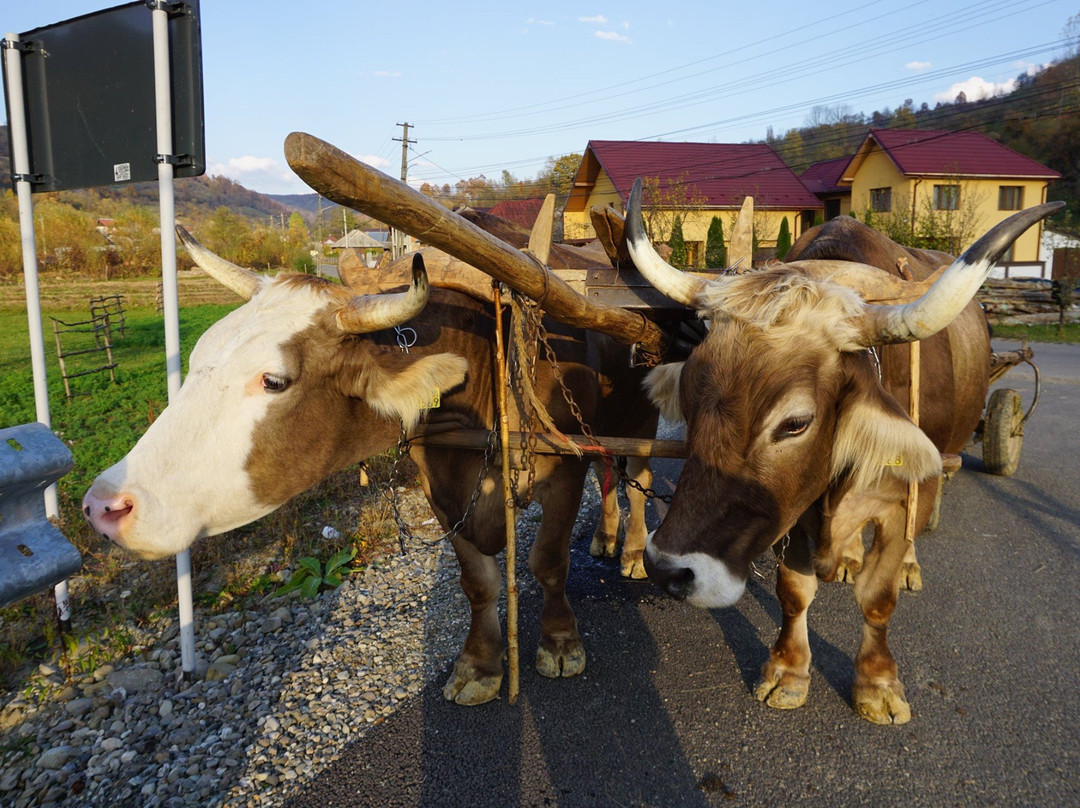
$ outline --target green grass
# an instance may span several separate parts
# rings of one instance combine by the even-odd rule
[[[137,309],[126,312],[125,336],[115,339],[116,383],[112,383],[107,372],[71,379],[74,398],[67,400],[57,360],[50,316],[70,323],[87,319],[86,311],[44,312],[48,385],[52,428],[72,449],[76,467],[58,483],[65,509],[75,506],[96,475],[123,457],[167,403],[163,321],[152,309]],[[0,428],[36,420],[27,318],[23,310],[0,310]],[[210,305],[182,309],[180,315],[181,350],[186,370],[186,358],[200,335],[235,306]],[[68,359],[69,372],[95,367],[105,362],[103,353]],[[91,344],[90,335],[63,336],[65,351]]]
[[[115,339],[116,384],[104,373],[72,379],[74,399],[65,398],[49,316],[74,323],[87,318],[85,311],[47,311],[43,313],[52,429],[73,449],[74,469],[58,482],[61,530],[83,555],[83,570],[70,581],[76,638],[95,649],[95,663],[118,660],[155,636],[154,628],[175,621],[175,565],[168,561],[147,564],[128,555],[92,532],[79,511],[82,496],[97,474],[123,457],[167,404],[162,317],[149,308],[126,311],[125,337]],[[200,607],[215,611],[244,607],[272,593],[281,584],[274,574],[305,556],[328,558],[345,547],[357,550],[357,563],[368,563],[392,548],[397,532],[376,487],[360,488],[358,466],[331,477],[259,521],[227,534],[198,542],[192,548],[195,596]],[[51,592],[42,593],[0,609],[0,688],[18,686],[38,662],[54,658],[62,648],[55,629]],[[0,308],[0,428],[36,421],[27,321],[23,310]],[[181,350],[185,373],[187,356],[203,331],[237,306],[207,305],[180,309]],[[373,482],[385,477],[391,465],[388,455],[367,462]],[[345,536],[330,543],[319,535],[323,524],[335,524]],[[102,359],[85,357],[70,360],[69,370],[98,366]]]
[[[1020,340],[1025,339],[1032,342],[1067,343],[1080,343],[1080,323],[1067,323],[1061,328],[1056,324],[1024,325],[994,325],[992,334],[995,338]]]

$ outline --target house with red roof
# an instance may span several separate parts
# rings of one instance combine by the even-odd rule
[[[821,198],[838,197],[837,188],[850,187],[850,211],[861,220],[869,210],[871,218],[881,222],[887,216],[893,226],[910,227],[913,233],[927,221],[933,220],[937,230],[956,234],[956,243],[948,246],[953,253],[966,249],[976,238],[1014,212],[1047,201],[1048,184],[1061,174],[975,131],[882,130],[872,129],[835,180],[829,180],[836,161],[814,166],[802,175],[805,182],[809,174],[823,185],[835,181],[833,188],[814,188]],[[1040,275],[1039,246],[1043,229],[1042,222],[1022,235],[999,264],[1017,269],[1012,274]]]
[[[486,211],[513,223],[525,230],[531,231],[544,202],[543,198],[532,198],[528,199],[502,200]]]
[[[707,232],[713,216],[720,216],[726,239],[730,239],[735,219],[747,195],[754,198],[756,234],[760,248],[774,248],[782,219],[787,219],[793,239],[820,217],[824,206],[766,143],[727,144],[638,141],[593,141],[589,142],[575,176],[573,187],[563,211],[564,240],[596,238],[588,211],[595,206],[612,206],[623,214],[634,181],[639,177],[648,180],[656,198],[650,201],[654,207],[668,206],[680,216],[691,266],[702,266]],[[651,204],[646,194],[646,208]]]

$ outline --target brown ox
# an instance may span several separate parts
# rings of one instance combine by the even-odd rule
[[[867,304],[851,285],[874,297],[894,297],[896,257],[919,266],[921,257],[888,246],[853,222],[826,225],[800,242],[798,257],[859,259],[879,263],[883,270],[863,264],[804,261],[708,282],[669,267],[653,252],[641,225],[640,193],[634,193],[627,219],[631,252],[639,269],[665,294],[696,309],[712,323],[708,335],[684,364],[662,366],[649,377],[653,397],[667,416],[685,418],[689,452],[668,514],[648,542],[645,561],[650,578],[675,596],[706,608],[735,604],[744,591],[752,559],[773,545],[779,556],[777,591],[783,614],[781,630],[754,694],[773,707],[794,708],[804,703],[808,693],[810,656],[806,618],[819,578],[834,578],[846,542],[869,519],[875,535],[855,580],[855,595],[865,619],[852,698],[859,715],[879,723],[903,723],[911,714],[885,635],[899,589],[899,573],[905,554],[906,493],[908,482],[921,482],[917,528],[927,523],[941,467],[940,450],[956,450],[971,433],[985,392],[989,359],[985,323],[969,302],[990,268],[1020,233],[1061,205],[1046,205],[1017,214],[987,234],[912,302],[895,305]],[[886,351],[882,380],[868,348],[925,339],[926,433],[906,415],[906,364]],[[969,307],[954,331],[933,339]]]
[[[212,536],[258,518],[335,471],[396,445],[401,428],[415,425],[438,390],[442,405],[426,413],[428,424],[491,430],[494,424],[493,312],[491,306],[457,290],[430,289],[421,259],[414,262],[412,287],[404,293],[357,296],[340,286],[302,275],[266,280],[210,254],[182,231],[181,238],[202,268],[250,301],[208,329],[191,353],[189,374],[180,392],[123,460],[100,475],[84,498],[84,511],[96,529],[114,542],[148,559],[172,555],[202,537]],[[505,544],[501,465],[495,458],[485,473],[481,452],[417,446],[413,451],[429,503],[445,528],[464,522],[453,542],[472,614],[469,632],[443,693],[460,704],[478,704],[497,697],[502,677],[503,643],[497,609],[501,578],[495,556]],[[544,512],[528,561],[544,592],[537,670],[547,676],[572,676],[584,670],[585,652],[574,615],[564,593],[571,534],[589,461],[548,456],[537,459],[534,495]],[[629,370],[628,351],[609,338],[547,322],[562,374],[589,425],[599,434],[651,435],[657,416],[641,390],[641,372]],[[559,429],[576,433],[580,428],[547,364],[539,362],[537,391]],[[393,327],[407,323],[418,337],[407,353],[398,348]],[[475,506],[465,513],[478,484]]]

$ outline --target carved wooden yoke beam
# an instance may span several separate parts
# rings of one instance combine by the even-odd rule
[[[654,364],[664,356],[668,341],[661,329],[642,314],[588,300],[532,257],[492,236],[461,217],[403,183],[364,164],[337,148],[309,134],[295,132],[286,137],[285,156],[291,167],[311,188],[332,201],[363,213],[403,231],[468,263],[539,303],[546,312],[563,323],[604,333],[625,344],[636,344],[643,364]]]

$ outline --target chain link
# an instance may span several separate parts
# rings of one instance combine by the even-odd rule
[[[406,540],[412,540],[433,546],[444,541],[451,541],[458,536],[475,507],[481,494],[483,481],[487,476],[490,466],[490,462],[497,444],[495,431],[490,431],[484,452],[483,463],[465,511],[460,519],[447,531],[441,536],[435,539],[427,539],[415,535],[405,521],[399,510],[395,480],[399,464],[410,455],[411,443],[402,427],[397,448],[397,456],[392,464],[387,484],[382,493],[390,504],[398,531],[398,539],[402,554],[406,553]]]
[[[593,445],[603,448],[590,427],[586,422],[580,409],[564,380],[553,350],[550,344],[547,332],[541,321],[537,325],[539,339],[544,348],[546,357],[551,367],[552,373],[559,385],[562,395],[584,434]],[[613,453],[606,450],[600,455],[604,462],[619,478],[624,484],[635,489],[647,498],[660,500],[667,504],[671,503],[673,496],[659,493],[651,487],[644,486],[634,479],[615,462]]]

